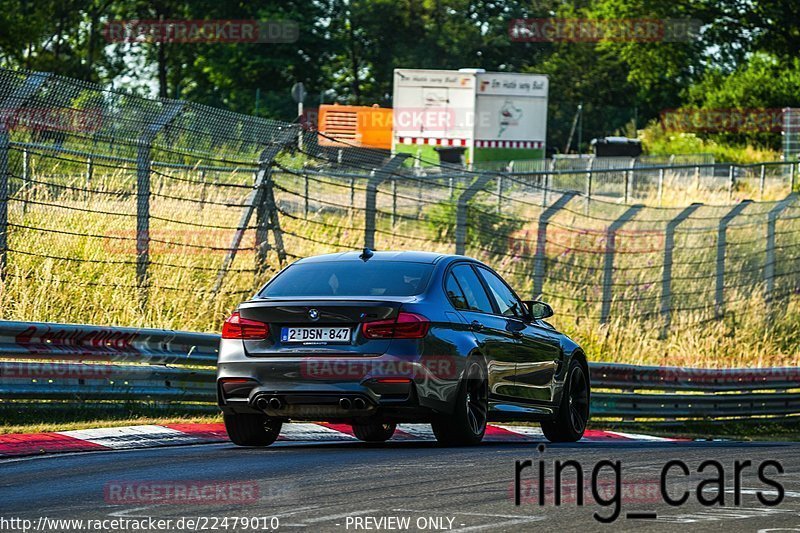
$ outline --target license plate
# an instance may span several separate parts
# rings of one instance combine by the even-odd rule
[[[339,327],[337,328],[312,328],[304,327],[300,328],[288,327],[283,327],[281,331],[281,341],[285,343],[346,343],[350,342],[351,334],[351,329]]]

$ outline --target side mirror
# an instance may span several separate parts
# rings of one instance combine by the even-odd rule
[[[554,315],[554,311],[552,307],[548,304],[544,302],[536,300],[538,301],[525,301],[524,303],[527,307],[533,319],[544,319],[550,317]]]

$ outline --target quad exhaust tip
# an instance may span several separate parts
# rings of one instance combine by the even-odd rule
[[[351,409],[352,405],[351,399],[347,398],[341,398],[339,401],[339,405],[342,409],[347,410]]]
[[[353,406],[354,408],[359,410],[367,408],[366,407],[366,402],[361,398],[355,398],[353,402]]]

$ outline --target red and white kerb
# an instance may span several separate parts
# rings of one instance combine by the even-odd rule
[[[401,144],[410,145],[425,145],[448,146],[467,146],[467,139],[451,139],[439,138],[417,137],[399,137],[397,141]]]
[[[494,140],[475,140],[475,148],[501,148],[524,149],[540,149],[544,148],[544,141],[516,141]]]

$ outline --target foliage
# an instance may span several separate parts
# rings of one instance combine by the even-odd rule
[[[686,132],[671,132],[665,131],[660,123],[654,122],[638,133],[649,154],[660,155],[671,155],[708,153],[713,155],[715,161],[745,164],[776,161],[780,159],[780,153],[770,148],[761,148],[743,143],[722,143],[709,136],[702,137],[694,133]]]

